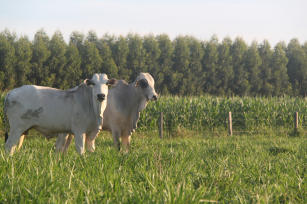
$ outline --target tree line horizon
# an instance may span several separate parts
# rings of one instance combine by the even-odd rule
[[[83,79],[89,78],[95,73],[106,73],[109,78],[123,79],[129,82],[133,82],[139,72],[148,72],[154,77],[156,90],[163,95],[176,95],[189,96],[209,94],[219,96],[282,96],[286,95],[293,96],[307,96],[307,41],[302,44],[294,37],[288,44],[279,41],[273,48],[267,40],[260,43],[254,41],[249,45],[240,37],[233,39],[226,37],[221,41],[214,35],[208,41],[202,41],[192,36],[178,36],[171,40],[167,34],[155,35],[140,35],[131,33],[124,36],[118,36],[106,34],[99,38],[94,31],[89,31],[87,35],[76,31],[71,33],[69,42],[65,42],[61,31],[56,31],[50,38],[43,29],[36,32],[32,41],[26,36],[20,37],[6,29],[0,33],[0,90],[4,91],[27,84],[41,85],[64,89],[71,88],[81,83]]]

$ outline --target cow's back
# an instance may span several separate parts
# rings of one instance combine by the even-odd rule
[[[14,89],[8,93],[7,100],[6,98],[8,107],[10,107],[16,105],[20,106],[25,109],[34,109],[40,107],[41,107],[47,110],[43,112],[48,112],[50,109],[50,112],[55,111],[61,107],[61,105],[67,104],[71,104],[72,99],[73,101],[73,96],[69,96],[65,91],[57,89],[47,87],[31,85],[24,85],[24,86]]]
[[[24,86],[14,89],[8,93],[6,100],[6,112],[9,120],[16,120],[15,124],[22,125],[26,125],[30,127],[37,127],[37,129],[44,133],[52,132],[52,131],[56,132],[64,130],[69,129],[70,123],[69,119],[73,108],[72,101],[73,103],[73,97],[68,94],[64,91],[52,88],[39,86],[29,85],[24,85]]]
[[[32,108],[37,106],[39,102],[37,99],[37,91],[36,86],[30,85],[24,85],[24,86],[11,90],[7,95],[5,101],[5,107],[7,114],[11,115],[12,113],[16,113],[17,116],[28,109],[32,109]]]

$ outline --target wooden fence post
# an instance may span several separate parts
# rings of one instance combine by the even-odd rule
[[[299,131],[298,130],[298,112],[295,112],[294,117],[294,124],[295,132]]]
[[[231,137],[233,133],[232,130],[232,117],[231,112],[229,112],[228,123],[228,132]]]
[[[162,140],[163,136],[163,112],[160,113],[160,118],[159,131],[159,135]]]

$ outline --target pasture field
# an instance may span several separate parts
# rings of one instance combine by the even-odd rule
[[[206,96],[200,97],[162,97],[156,102],[151,102],[141,114],[137,132],[133,134],[131,150],[127,155],[114,149],[110,133],[102,132],[96,141],[96,152],[88,153],[81,157],[77,153],[72,143],[66,155],[57,155],[54,150],[55,139],[48,140],[31,131],[29,136],[25,139],[23,147],[11,157],[5,154],[4,149],[3,125],[0,119],[0,203],[134,203],[206,203],[210,202],[229,203],[307,203],[307,185],[306,181],[307,159],[307,98],[256,98],[246,97],[222,98]],[[295,111],[299,112],[299,122],[300,132],[299,137],[292,137],[291,132],[293,128],[293,115]],[[161,140],[158,136],[157,126],[160,112],[164,113],[165,138]],[[234,136],[227,136],[227,115],[230,110],[233,114],[233,122],[234,130],[243,132],[234,132]],[[0,98],[0,116],[3,117],[3,107],[4,93]]]
[[[97,139],[97,147],[94,153],[87,152],[83,157],[79,156],[75,150],[74,145],[70,146],[67,155],[57,155],[54,151],[54,139],[48,140],[36,135],[25,139],[23,147],[11,157],[5,154],[2,140],[0,152],[0,203],[134,203],[203,203],[212,202],[227,203],[231,202],[238,203],[307,203],[307,185],[306,180],[307,158],[307,136],[295,137],[269,135],[214,136],[208,136],[205,132],[194,135],[191,131],[184,137],[169,138],[162,140],[158,138],[158,133],[154,131],[145,133],[138,132],[134,135],[130,153],[126,154],[116,151],[109,133],[104,132]]]

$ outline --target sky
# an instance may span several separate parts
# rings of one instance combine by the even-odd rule
[[[119,36],[131,33],[136,33],[142,35],[152,34],[156,35],[161,34],[166,34],[172,39],[180,35],[190,35],[202,40],[209,40],[214,34],[221,40],[226,37],[233,39],[237,37],[241,37],[248,43],[254,41],[261,42],[266,39],[273,45],[281,41],[288,43],[291,39],[296,38],[302,43],[307,42],[307,0],[0,0],[0,32],[6,29],[17,34],[18,36],[27,35],[31,40],[39,29],[43,29],[51,37],[55,31],[60,31],[68,42],[70,34],[74,31],[78,31],[86,35],[90,31],[95,31],[98,37],[108,34]]]

